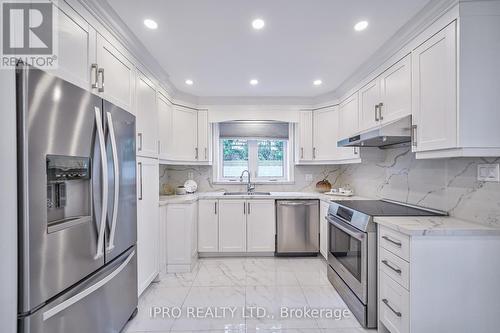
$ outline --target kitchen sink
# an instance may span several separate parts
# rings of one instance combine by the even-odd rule
[[[268,192],[225,192],[224,195],[258,195],[269,195],[272,193]]]

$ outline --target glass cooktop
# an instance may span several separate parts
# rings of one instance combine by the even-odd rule
[[[371,216],[429,216],[444,215],[437,212],[428,211],[421,209],[410,207],[400,204],[379,200],[332,200],[337,204],[353,210],[358,211]]]

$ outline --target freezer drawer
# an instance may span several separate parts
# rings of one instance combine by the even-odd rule
[[[137,279],[136,250],[134,246],[95,274],[88,278],[28,316],[19,318],[19,327],[18,332],[28,333],[56,333],[79,332],[119,332],[126,323],[137,306]]]
[[[319,251],[319,200],[277,200],[277,244],[276,255],[316,255]]]

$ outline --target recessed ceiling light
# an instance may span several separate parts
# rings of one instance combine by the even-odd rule
[[[256,79],[252,79],[251,81],[250,79],[250,84],[254,86],[257,85],[258,85],[259,81]]]
[[[313,85],[318,86],[322,85],[323,81],[322,83],[322,80],[318,79],[313,81]]]
[[[186,85],[190,85],[190,86],[194,84],[194,81],[190,79],[186,79],[185,82]]]
[[[354,27],[355,30],[357,31],[361,31],[365,30],[368,26],[368,22],[366,21],[361,21],[357,23],[356,23]]]
[[[252,26],[255,30],[259,30],[263,28],[264,28],[265,24],[264,20],[259,18],[258,19],[254,19],[252,22]]]
[[[148,28],[154,30],[158,28],[158,26],[157,22],[151,19],[145,19],[144,21],[144,25]]]

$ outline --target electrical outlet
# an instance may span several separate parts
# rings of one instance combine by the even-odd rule
[[[187,178],[190,180],[192,180],[194,177],[194,173],[192,172],[188,172],[187,174]]]
[[[311,174],[305,174],[305,181],[312,181],[313,179],[313,175]]]
[[[478,181],[493,182],[499,182],[500,180],[500,171],[499,164],[479,164],[477,167],[477,177]]]

